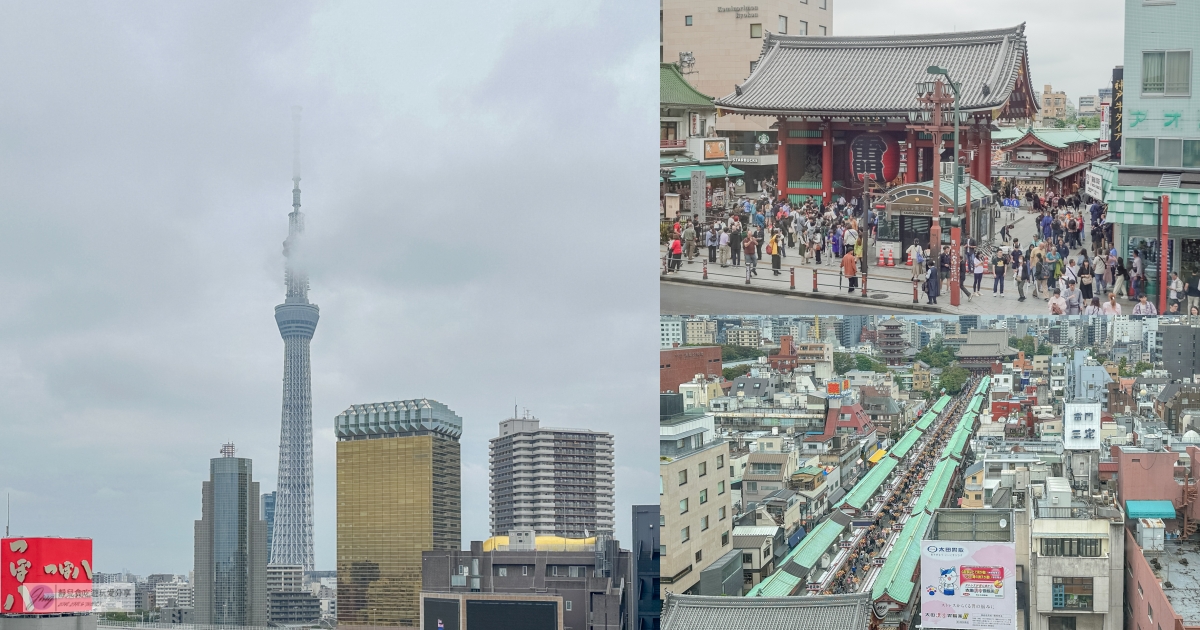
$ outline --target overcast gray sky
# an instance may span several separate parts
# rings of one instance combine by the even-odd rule
[[[1030,77],[1035,91],[1040,94],[1045,84],[1052,84],[1056,90],[1064,90],[1076,106],[1079,95],[1096,94],[1099,88],[1111,86],[1112,67],[1123,64],[1123,0],[1004,0],[1000,3],[975,0],[833,0],[835,35],[911,34],[948,31],[978,30],[1012,26],[1026,21],[1030,61]]]
[[[184,572],[192,568],[193,520],[200,517],[200,487],[221,442],[234,441],[266,491],[275,488],[283,350],[272,313],[284,295],[281,251],[291,199],[291,105],[304,106],[303,199],[312,267],[310,296],[322,315],[312,348],[315,445],[317,568],[332,569],[336,560],[333,417],[349,405],[426,396],[445,402],[465,419],[463,543],[488,536],[487,443],[516,402],[551,424],[609,430],[616,434],[618,537],[629,540],[630,504],[657,502],[655,460],[657,284],[655,234],[644,221],[655,195],[657,6],[645,1],[561,0],[321,3],[289,2],[0,2],[0,334],[0,492],[12,492],[14,533],[93,537],[98,571]]]

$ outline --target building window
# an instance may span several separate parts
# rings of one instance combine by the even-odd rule
[[[1101,539],[1051,538],[1041,538],[1041,556],[1088,557],[1100,557],[1102,549]]]
[[[1093,577],[1054,577],[1052,584],[1052,601],[1054,610],[1092,610],[1093,598]]]
[[[523,565],[522,568],[522,576],[528,576],[528,572],[529,566],[527,565]]]
[[[701,518],[701,531],[706,531],[709,527],[709,516],[705,516]]]
[[[750,553],[742,553],[742,560],[743,564],[753,564],[753,555]]]
[[[804,36],[808,35],[807,31],[808,23],[805,21],[799,21],[797,32],[796,34]]]
[[[507,567],[497,567],[496,572],[497,577],[507,577]]]
[[[1186,96],[1190,94],[1190,51],[1144,51],[1143,56],[1143,62],[1142,93],[1150,95],[1156,94],[1167,96]]]
[[[1152,606],[1148,602],[1147,607],[1147,616],[1149,620],[1153,623],[1153,611]]]
[[[1141,585],[1139,581],[1137,584],[1137,588],[1139,595],[1140,596],[1144,598],[1144,593]]]
[[[827,30],[826,26],[819,26],[819,31],[821,36],[826,36],[827,34]]]
[[[704,504],[707,503],[707,489],[704,489],[700,491],[699,499],[700,497],[700,504]]]
[[[750,24],[750,38],[762,38],[762,26],[760,22],[756,24]]]
[[[558,569],[560,568],[556,565],[553,565],[547,568],[550,576],[558,576],[559,573]]]
[[[684,527],[681,531],[681,542],[688,542],[690,539],[690,527]]]
[[[718,516],[719,520],[724,520],[726,516],[726,508],[724,507],[720,507],[718,511]]]
[[[565,600],[564,603],[564,610],[567,611],[571,611],[572,609],[572,601],[570,600]]]
[[[1049,630],[1076,630],[1076,621],[1075,617],[1061,617],[1051,616],[1049,619]]]
[[[678,471],[678,485],[686,485],[688,476],[686,469]]]
[[[722,455],[718,455],[716,461],[716,466],[719,470],[720,469],[724,467],[724,456]]]
[[[725,491],[725,482],[723,481],[719,481],[717,485],[718,492],[718,495],[723,495]]]
[[[660,124],[660,141],[672,140],[672,141],[677,139],[677,123],[673,121],[662,121]]]
[[[752,60],[754,61],[750,61],[750,72],[751,74],[756,70],[758,61],[756,60]]]
[[[679,502],[680,514],[684,514],[688,512],[688,499],[686,498]]]
[[[827,9],[827,0],[819,0],[819,5],[818,5],[820,9]]]
[[[757,482],[752,481],[748,481],[743,483],[745,491],[751,493],[757,493],[758,489]]]
[[[1200,140],[1183,140],[1183,147],[1182,166],[1189,168],[1200,168]]]
[[[778,32],[781,34],[787,34],[787,27],[788,17],[780,15],[779,18],[779,28]]]
[[[721,543],[722,547],[729,545],[729,533],[730,532],[726,531],[722,533],[721,539]]]
[[[693,24],[693,16],[689,15],[685,15],[685,26],[692,26]]]
[[[705,476],[707,471],[706,462],[700,462],[698,466],[698,476],[701,477]]]
[[[1178,167],[1182,165],[1182,139],[1176,139],[1158,138],[1157,162],[1157,166],[1164,167]]]
[[[698,563],[702,562],[702,550],[697,550],[694,555],[695,559],[695,562]]]
[[[1123,143],[1123,160],[1126,165],[1145,166],[1154,166],[1155,154],[1155,140],[1152,138],[1126,138]]]

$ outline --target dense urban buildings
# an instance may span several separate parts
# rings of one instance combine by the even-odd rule
[[[267,573],[266,525],[259,513],[260,494],[258,482],[253,481],[251,460],[235,456],[234,444],[224,444],[221,449],[221,457],[210,459],[210,480],[202,484],[202,518],[195,522],[194,607],[197,624],[263,626],[267,623],[266,583]]]
[[[663,629],[750,628],[777,613],[783,619],[808,611],[812,627],[915,628],[918,614],[930,614],[922,540],[1002,542],[1011,549],[1014,596],[998,626],[1043,630],[1190,627],[1200,624],[1200,610],[1186,593],[1196,586],[1187,567],[1200,560],[1192,545],[1200,527],[1200,503],[1195,501],[1200,453],[1200,384],[1195,383],[1193,332],[1200,329],[1200,317],[906,316],[861,318],[859,342],[848,348],[840,334],[830,338],[831,374],[797,361],[797,348],[839,328],[838,323],[808,316],[705,316],[718,329],[757,329],[754,347],[724,345],[721,375],[663,388],[660,418]],[[872,613],[867,622],[858,621],[849,597],[864,598]],[[712,510],[729,521],[713,529]]]
[[[502,421],[499,426],[500,435],[489,442],[491,529],[492,536],[499,536],[516,529],[531,529],[542,535],[583,538],[600,533],[612,534],[614,527],[613,439],[612,434],[587,430],[541,427],[539,419],[527,416]]]
[[[461,476],[459,439],[462,433],[462,419],[444,404],[427,398],[351,406],[334,420],[337,443],[337,619],[340,626],[414,626],[418,625],[423,551],[457,551],[461,543]]]
[[[313,557],[312,400],[311,389],[310,346],[319,318],[319,308],[308,300],[309,281],[303,255],[304,214],[300,211],[299,108],[294,108],[295,148],[292,200],[288,237],[284,242],[286,295],[285,302],[275,307],[275,319],[285,345],[282,412],[278,472],[270,561],[279,564],[300,564],[307,570],[314,570]]]

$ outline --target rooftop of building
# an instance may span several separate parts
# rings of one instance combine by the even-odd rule
[[[663,603],[661,622],[661,630],[706,630],[716,628],[723,630],[759,630],[763,628],[777,628],[783,630],[837,630],[849,628],[865,628],[869,625],[871,603],[870,592],[856,594],[798,597],[738,597],[696,596],[668,594]]]
[[[681,105],[686,106],[713,107],[712,98],[702,93],[690,84],[682,73],[678,64],[674,63],[660,63],[660,105]]]
[[[433,399],[416,399],[353,405],[335,418],[335,434],[338,440],[348,440],[432,432],[458,439],[462,432],[462,419],[446,405]]]

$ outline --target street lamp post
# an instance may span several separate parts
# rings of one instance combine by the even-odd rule
[[[725,173],[725,197],[723,204],[727,210],[730,204],[732,194],[730,188],[729,169],[732,161],[727,157],[722,161]]]

